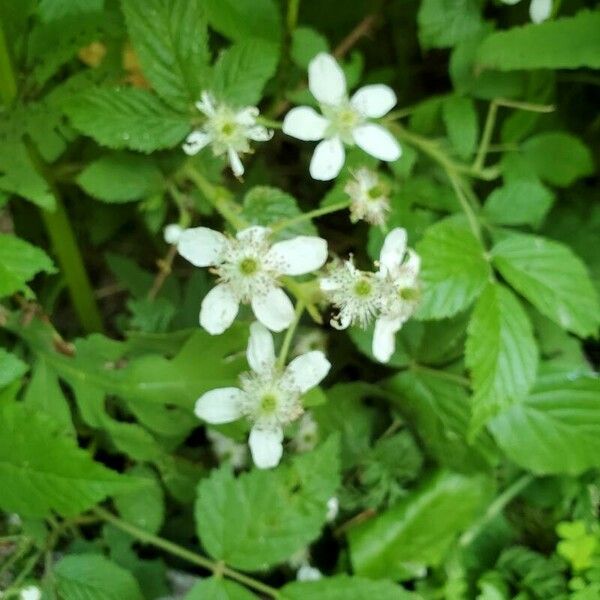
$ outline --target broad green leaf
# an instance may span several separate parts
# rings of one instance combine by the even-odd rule
[[[63,557],[54,567],[53,574],[56,579],[57,590],[60,597],[69,600],[142,600],[143,596],[137,582],[131,573],[99,554],[80,554]]]
[[[449,47],[478,33],[483,26],[483,21],[481,15],[480,3],[475,0],[423,0],[420,6],[417,19],[419,28],[419,40],[423,48],[442,48]]]
[[[40,0],[39,5],[37,10],[37,14],[42,20],[46,22],[59,19],[66,15],[73,14],[81,15],[90,12],[96,12],[102,10],[104,4],[104,0],[70,0],[68,3],[63,0]]]
[[[116,149],[127,148],[147,153],[160,149],[173,147],[180,142],[190,129],[190,124],[185,116],[174,112],[148,91],[134,88],[92,88],[78,94],[66,103],[65,110],[75,127],[85,134],[94,138],[99,144]]]
[[[584,264],[569,248],[559,243],[541,237],[524,234],[512,234],[495,245],[492,250],[493,262],[505,279],[543,314],[563,327],[583,337],[596,333],[600,320],[600,309],[597,296]]]
[[[235,43],[229,48],[221,53],[214,67],[213,76],[213,90],[219,98],[237,107],[249,105],[253,106],[259,103],[263,89],[269,79],[274,75],[278,60],[278,45],[257,39],[252,39],[247,41]]]
[[[297,27],[293,32],[292,38],[291,55],[292,60],[302,69],[307,69],[310,62],[319,52],[329,52],[329,45],[327,39],[317,31],[309,27]]]
[[[555,474],[577,475],[589,469],[600,467],[600,381],[596,376],[571,372],[560,372],[542,376],[530,394],[523,402],[513,405],[490,422],[489,426],[494,438],[510,459],[522,467],[540,475]]]
[[[473,426],[476,431],[492,416],[501,409],[522,399],[526,394],[535,380],[538,362],[538,353],[530,322],[521,304],[509,289],[499,284],[489,283],[477,301],[469,324],[465,360],[471,372],[474,394],[472,399],[473,407]]]
[[[163,183],[163,177],[161,171],[153,160],[146,156],[129,153],[116,153],[106,155],[89,164],[77,178],[77,182],[87,193],[96,198],[111,203],[121,203],[141,199],[159,191]]]
[[[375,578],[408,579],[413,577],[424,568],[441,564],[456,538],[472,521],[490,498],[492,491],[491,481],[482,474],[468,476],[441,470],[388,510],[350,531],[349,536],[350,553],[353,567],[357,574]]]
[[[28,365],[15,355],[0,347],[0,388],[4,387],[23,376],[28,370]]]
[[[331,438],[315,450],[295,457],[290,465],[282,465],[274,470],[254,470],[235,478],[228,467],[222,467],[200,482],[195,507],[195,515],[199,538],[210,555],[234,567],[249,571],[262,570],[285,560],[317,538],[325,522],[327,501],[333,496],[339,483],[338,444]]]
[[[24,405],[11,404],[0,408],[0,420],[2,424],[2,434],[0,438],[0,487],[3,491],[0,497],[0,507],[4,510],[18,513],[25,516],[48,516],[52,510],[64,516],[73,516],[93,506],[109,495],[125,489],[132,484],[130,479],[110,470],[95,461],[84,451],[78,448],[75,440],[59,433],[51,420],[28,410]]]
[[[430,227],[416,249],[422,260],[421,280],[422,284],[422,298],[417,314],[421,319],[437,319],[451,316],[468,308],[481,291],[490,276],[490,267],[481,244],[464,223],[453,219],[445,219]]]
[[[8,296],[16,292],[24,292],[28,295],[32,295],[26,284],[39,272],[52,273],[56,271],[51,260],[44,251],[12,235],[0,234],[0,297]]]
[[[452,144],[459,156],[466,159],[470,157],[474,151],[477,143],[479,129],[477,113],[473,100],[466,97],[453,95],[446,99],[442,105],[442,114],[448,135]]]
[[[209,61],[208,36],[204,2],[200,0],[122,0],[122,5],[131,39],[141,63],[144,73],[158,94],[169,104],[180,110],[185,110],[187,106],[200,99],[200,92],[206,87]]]
[[[257,597],[241,585],[227,579],[211,577],[200,581],[194,585],[190,591],[184,596],[183,600],[256,600]]]
[[[477,61],[479,68],[491,68],[500,70],[547,69],[574,69],[582,67],[600,68],[600,14],[599,10],[592,12],[585,10],[574,16],[551,20],[538,24],[531,24],[493,33],[484,40],[478,48]]]
[[[209,23],[216,31],[236,41],[242,41],[254,38],[259,38],[271,42],[278,42],[281,37],[281,21],[278,7],[274,0],[204,0]]]
[[[361,577],[353,577],[346,575],[336,575],[336,576],[324,578],[318,581],[304,582],[292,582],[283,587],[281,591],[282,600],[364,600],[368,598],[379,600],[419,600],[419,596],[408,591],[391,581],[385,580],[373,580]]]
[[[502,225],[530,225],[538,228],[551,207],[554,200],[553,194],[542,184],[538,181],[516,180],[507,183],[502,187],[496,188],[489,196],[484,206],[483,214],[491,223]]]
[[[568,133],[562,132],[546,132],[528,139],[522,146],[524,157],[530,167],[542,180],[559,187],[568,187],[579,178],[593,174],[594,170],[593,158],[589,149],[582,143],[580,139]]]

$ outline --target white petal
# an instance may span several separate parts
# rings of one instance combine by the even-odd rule
[[[285,375],[293,380],[294,385],[303,393],[316,386],[325,378],[330,369],[331,365],[322,351],[311,351],[295,358],[286,368]]]
[[[346,312],[340,312],[339,314],[330,320],[330,325],[335,329],[340,331],[348,328],[352,321],[350,314]]]
[[[308,68],[309,80],[309,88],[313,96],[321,103],[331,105],[338,105],[343,101],[346,96],[346,82],[344,73],[334,57],[326,53],[318,53],[311,61]]]
[[[382,126],[373,123],[369,123],[360,126],[353,130],[353,138],[356,144],[367,153],[383,161],[396,161],[401,155],[401,148],[399,144],[392,134]]]
[[[240,231],[236,234],[236,238],[243,241],[246,240],[250,241],[257,238],[263,238],[269,236],[271,231],[270,228],[265,227],[257,225],[253,225],[244,229]]]
[[[374,84],[365,86],[356,91],[353,95],[350,101],[351,105],[365,117],[378,118],[383,116],[389,112],[395,105],[397,101],[395,93],[389,86],[381,84]]]
[[[208,117],[214,116],[215,112],[215,101],[212,95],[206,91],[201,92],[201,100],[196,103],[196,108]]]
[[[340,283],[336,278],[328,277],[322,277],[319,281],[320,285],[320,289],[325,292],[331,292],[336,290],[340,288]]]
[[[244,173],[244,167],[240,159],[238,154],[232,147],[228,147],[227,152],[230,165],[233,172],[236,177],[241,177]]]
[[[275,357],[273,337],[267,328],[259,322],[254,322],[250,327],[250,335],[247,350],[247,360],[252,370],[258,373],[266,372],[271,370],[275,362]]]
[[[259,114],[259,109],[256,107],[250,106],[242,109],[236,113],[235,117],[235,121],[241,125],[250,126],[254,125]]]
[[[283,452],[283,448],[282,444],[283,438],[283,433],[281,428],[275,429],[260,429],[256,426],[250,431],[249,444],[254,463],[258,468],[267,469],[277,466],[281,459]]]
[[[328,120],[316,112],[313,108],[305,106],[302,106],[291,109],[286,115],[283,122],[282,130],[285,134],[304,141],[315,141],[323,139],[327,128],[329,124]]]
[[[552,0],[531,0],[529,11],[532,22],[537,24],[542,22],[548,19],[552,12]]]
[[[210,291],[205,297],[202,302],[200,314],[200,324],[207,332],[213,335],[217,335],[222,333],[231,325],[237,314],[239,309],[239,301],[238,299],[227,284],[219,284]]]
[[[395,335],[402,325],[402,321],[400,318],[390,319],[383,317],[376,320],[372,345],[372,352],[376,359],[383,363],[387,363],[394,352],[395,348]]]
[[[251,303],[254,314],[259,321],[272,331],[279,332],[287,328],[292,322],[294,318],[294,309],[291,301],[285,293],[279,288],[273,288],[267,294],[253,297]]]
[[[211,134],[198,130],[190,133],[187,137],[183,145],[183,149],[185,153],[191,156],[196,154],[211,142],[213,138]]]
[[[217,424],[228,423],[236,420],[242,416],[241,408],[245,395],[243,391],[234,387],[229,387],[211,390],[202,395],[196,402],[194,412],[200,418],[212,424]]]
[[[166,243],[171,244],[177,244],[184,230],[180,225],[173,223],[165,226],[163,233],[163,237]]]
[[[324,239],[314,236],[299,236],[292,239],[276,243],[272,246],[267,255],[267,260],[276,264],[279,272],[288,275],[299,275],[308,273],[320,268],[325,262],[327,258],[327,243]]]
[[[196,266],[203,267],[219,264],[227,247],[228,242],[224,235],[217,231],[203,227],[189,228],[182,232],[178,239],[177,245],[177,249],[180,255]]]
[[[270,130],[263,126],[259,125],[255,125],[245,131],[246,136],[250,139],[254,141],[263,142],[268,141],[272,138],[274,134],[273,130]]]
[[[328,181],[335,178],[339,173],[344,163],[345,157],[345,153],[343,145],[340,139],[337,137],[321,141],[316,147],[310,163],[310,173],[314,180]]]
[[[396,228],[387,234],[381,251],[379,260],[381,269],[384,273],[394,273],[402,263],[406,249],[407,239],[407,233],[405,229],[401,228]]]

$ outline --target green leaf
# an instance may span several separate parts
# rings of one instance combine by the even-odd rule
[[[28,365],[16,356],[2,348],[0,348],[0,388],[4,387],[23,376],[28,370]]]
[[[53,273],[55,268],[51,260],[44,251],[12,235],[0,234],[0,297],[7,296],[19,291],[32,295],[26,283],[40,272]]]
[[[454,95],[444,100],[442,107],[442,114],[449,138],[453,146],[460,157],[467,159],[473,154],[477,143],[479,129],[477,113],[474,102],[471,98]]]
[[[351,559],[356,574],[374,578],[408,579],[413,577],[424,568],[441,564],[457,536],[467,527],[491,496],[491,481],[482,474],[467,476],[445,471],[440,471],[390,509],[350,531],[349,540]]]
[[[477,61],[479,69],[490,68],[504,71],[530,69],[574,69],[582,67],[600,68],[600,14],[599,10],[592,12],[585,10],[574,16],[551,20],[538,24],[531,24],[493,33],[484,40],[477,50]]]
[[[475,0],[422,0],[417,17],[419,29],[419,40],[423,48],[442,48],[449,47],[478,33],[483,26],[481,15],[480,3]]]
[[[407,591],[398,585],[385,579],[376,581],[360,577],[352,577],[345,575],[339,575],[315,581],[305,582],[291,582],[281,589],[282,600],[364,600],[369,597],[378,600],[417,600],[421,597]]]
[[[540,178],[549,183],[561,187],[568,187],[579,178],[593,174],[594,170],[593,158],[589,149],[582,143],[580,139],[568,133],[562,132],[547,132],[528,139],[522,146],[524,157],[530,167]]]
[[[306,70],[311,60],[320,52],[329,52],[329,45],[327,39],[317,31],[309,27],[297,27],[293,32],[292,36],[291,57],[294,62],[302,69]]]
[[[523,402],[513,405],[490,422],[489,426],[494,438],[510,459],[522,467],[540,475],[553,474],[567,474],[575,476],[589,469],[600,467],[600,381],[596,376],[569,372],[541,376],[531,393]]]
[[[333,496],[339,483],[338,445],[333,437],[314,451],[294,457],[290,466],[283,465],[274,470],[254,470],[235,479],[229,467],[222,467],[200,482],[195,508],[196,523],[201,542],[211,556],[243,570],[261,570],[285,560],[317,538],[325,522],[327,501]]]
[[[597,331],[600,320],[600,310],[597,296],[584,264],[569,248],[559,243],[541,237],[524,234],[513,234],[508,236],[494,246],[492,250],[493,262],[505,279],[543,314],[563,327],[583,337],[592,335]]]
[[[3,492],[0,498],[0,508],[23,515],[44,517],[55,511],[64,516],[73,516],[91,507],[109,495],[131,486],[131,480],[93,461],[87,453],[77,447],[76,441],[57,432],[54,423],[42,415],[29,411],[21,404],[10,404],[0,408],[0,417],[2,424],[2,434],[0,438],[0,486]]]
[[[473,427],[477,430],[492,416],[502,408],[521,400],[527,393],[535,380],[538,362],[538,353],[530,321],[520,303],[510,290],[499,284],[489,283],[477,301],[468,329],[465,360],[472,375],[473,395]]]
[[[421,280],[423,285],[421,302],[417,315],[423,319],[437,319],[451,316],[469,307],[485,285],[490,275],[490,267],[481,244],[464,223],[453,219],[445,219],[430,227],[416,249],[422,260]]]
[[[503,186],[495,189],[489,196],[484,206],[483,213],[490,222],[501,225],[530,225],[538,228],[551,207],[555,196],[543,184],[535,180],[516,180],[507,183]]]
[[[63,0],[40,0],[37,13],[41,20],[46,22],[59,19],[66,15],[75,14],[80,15],[89,12],[97,12],[103,10],[104,0],[70,0],[68,3]]]
[[[101,555],[97,554],[79,554],[65,557],[58,562],[53,569],[59,595],[66,600],[137,600],[144,600],[138,584],[132,574]]]
[[[186,594],[183,600],[257,600],[256,596],[240,585],[232,581],[221,578],[211,577],[200,581],[194,585],[190,591]]]
[[[84,133],[94,138],[99,144],[115,149],[127,148],[148,153],[158,149],[169,148],[178,144],[191,128],[186,117],[171,110],[152,94],[144,90],[133,88],[93,88],[80,93],[66,103],[65,110],[75,127]]]
[[[209,57],[208,36],[204,2],[200,0],[122,0],[122,6],[133,45],[139,57],[144,73],[149,79],[157,93],[169,104],[180,110],[200,99],[200,93],[207,83]]]
[[[278,7],[273,0],[204,0],[209,23],[216,31],[236,41],[242,41],[254,38],[259,38],[271,42],[278,42],[281,38],[281,21]]]
[[[214,67],[213,90],[219,98],[235,106],[255,105],[259,103],[263,89],[269,79],[274,75],[278,60],[278,48],[274,43],[253,39],[233,44],[230,48],[221,53]]]
[[[154,161],[150,157],[128,153],[114,153],[105,155],[89,164],[77,178],[77,182],[87,193],[96,198],[111,203],[121,203],[141,199],[159,191],[163,183],[162,173]]]
[[[276,226],[278,222],[295,218],[302,215],[295,198],[280,189],[266,186],[255,186],[244,196],[242,216],[252,224],[268,226]],[[317,231],[311,221],[307,219],[291,225],[282,230],[280,235],[285,238],[300,235],[316,235]]]

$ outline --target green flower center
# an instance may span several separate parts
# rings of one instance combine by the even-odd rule
[[[272,413],[276,410],[277,406],[277,397],[272,394],[267,394],[262,397],[261,402],[261,409],[263,413]]]
[[[230,136],[235,132],[235,128],[234,124],[227,122],[221,126],[221,133],[225,136],[229,137]]]
[[[258,264],[256,260],[252,258],[244,258],[239,264],[239,269],[242,274],[246,276],[249,276],[255,273],[258,269]]]
[[[369,281],[365,279],[361,279],[355,284],[354,289],[355,294],[360,297],[366,297],[370,295],[372,291],[372,285]]]
[[[376,185],[369,189],[367,194],[369,199],[372,200],[376,200],[380,198],[385,195],[385,192],[382,186],[378,185]]]

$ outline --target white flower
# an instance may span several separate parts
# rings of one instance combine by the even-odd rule
[[[279,286],[279,276],[305,274],[320,268],[325,262],[327,255],[327,242],[321,238],[312,236],[300,236],[273,244],[269,242],[270,229],[258,226],[252,226],[237,233],[235,238],[228,237],[214,230],[203,227],[187,229],[181,235],[178,241],[178,252],[197,267],[212,267],[219,279],[219,284],[208,293],[201,304],[200,323],[205,330],[214,335],[222,333],[231,325],[238,312],[240,303],[250,303],[257,319],[272,331],[278,332],[287,328],[293,320],[294,312],[291,301]]]
[[[339,512],[339,501],[337,497],[331,497],[327,502],[327,509],[326,518],[327,522],[333,522],[336,518]]]
[[[180,225],[176,224],[168,224],[164,229],[163,233],[163,237],[166,243],[173,245],[177,244],[184,230]]]
[[[31,585],[26,587],[21,590],[19,596],[20,600],[40,600],[42,596],[40,588],[36,586]]]
[[[383,225],[390,209],[390,203],[388,195],[389,191],[375,172],[363,167],[356,172],[343,189],[351,197],[350,213],[352,223],[362,220],[374,225]]]
[[[206,121],[201,129],[195,130],[189,134],[183,146],[183,150],[189,155],[193,155],[197,153],[210,143],[215,156],[227,155],[231,168],[236,177],[240,177],[245,171],[239,155],[251,152],[249,140],[258,141],[269,141],[274,133],[261,125],[257,124],[257,118],[260,111],[255,107],[246,107],[236,110],[224,104],[217,104],[213,96],[208,91],[202,91],[201,100],[195,104],[198,110],[206,116]]]
[[[238,469],[245,467],[247,462],[247,447],[222,434],[215,430],[209,429],[206,433],[211,443],[213,451],[220,462],[228,462],[233,468]]]
[[[407,238],[405,229],[395,228],[385,238],[378,263],[380,269],[375,273],[358,270],[350,260],[334,266],[327,277],[322,278],[320,282],[321,288],[328,298],[338,309],[338,315],[331,320],[331,325],[338,329],[344,329],[355,323],[364,328],[375,318],[375,326],[372,347],[373,355],[381,362],[388,362],[395,349],[395,334],[414,312],[418,303],[418,277],[420,269],[420,258],[414,251],[406,247]]]
[[[298,570],[296,576],[297,581],[305,582],[312,581],[316,581],[321,579],[323,575],[319,569],[310,565],[311,564],[306,563],[301,566]]]
[[[535,23],[540,23],[548,19],[552,12],[552,0],[531,0],[529,10],[531,20]],[[517,4],[521,0],[501,0],[504,4],[513,5]]]
[[[272,468],[278,464],[282,455],[283,428],[301,415],[303,411],[301,396],[320,383],[332,366],[321,351],[310,352],[293,359],[283,372],[276,367],[273,338],[269,331],[260,323],[254,322],[250,328],[250,336],[247,351],[247,360],[253,372],[241,375],[241,389],[233,387],[216,389],[206,393],[197,400],[194,414],[210,423],[217,424],[231,422],[245,416],[252,423],[249,444],[254,462],[258,468]]]
[[[318,425],[310,413],[307,412],[302,415],[298,425],[298,429],[291,442],[295,451],[300,453],[307,452],[315,448],[318,441]]]
[[[364,151],[378,159],[385,161],[395,161],[401,156],[401,148],[396,139],[381,125],[368,121],[369,118],[379,118],[387,114],[396,103],[396,96],[392,89],[382,84],[367,85],[358,90],[348,99],[344,73],[332,55],[320,53],[310,62],[308,73],[310,91],[320,105],[322,115],[317,113],[313,108],[306,106],[296,107],[289,111],[284,120],[282,129],[284,133],[304,141],[320,141],[315,150],[310,165],[310,173],[313,178],[319,180],[332,180],[338,175],[344,163],[345,155],[344,145],[357,145]]]

